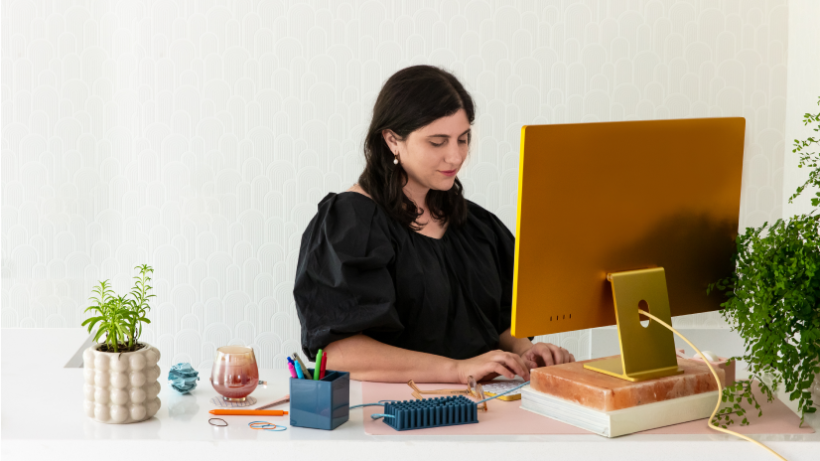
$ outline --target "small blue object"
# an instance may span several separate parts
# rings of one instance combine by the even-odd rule
[[[171,386],[176,390],[183,394],[187,394],[195,388],[199,379],[197,371],[191,367],[190,363],[180,363],[172,366],[169,372],[168,378],[171,382]]]
[[[390,402],[384,404],[384,413],[379,415],[384,417],[384,422],[398,431],[473,423],[478,423],[476,403],[463,396],[449,396],[447,397]]]
[[[326,370],[325,377],[319,380],[290,378],[290,426],[330,430],[334,429],[349,419],[350,380],[348,372]],[[309,373],[313,373],[313,369],[308,369]]]

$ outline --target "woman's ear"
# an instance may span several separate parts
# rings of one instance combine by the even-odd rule
[[[384,129],[382,133],[383,138],[390,149],[394,155],[398,154],[398,144],[399,140],[397,135],[393,131],[389,129]]]

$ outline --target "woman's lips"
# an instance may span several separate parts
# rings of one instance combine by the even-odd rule
[[[441,171],[440,169],[440,172],[446,176],[450,177],[454,176],[457,172],[457,170]]]

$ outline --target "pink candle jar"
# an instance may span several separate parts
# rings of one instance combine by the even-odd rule
[[[259,378],[258,369],[254,353],[252,348],[237,346],[224,346],[217,349],[217,352],[212,370],[211,381],[214,388],[226,401],[243,402],[246,398],[257,386]]]

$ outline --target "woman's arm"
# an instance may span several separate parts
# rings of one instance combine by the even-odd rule
[[[533,343],[526,337],[522,338],[516,338],[511,335],[511,330],[507,328],[499,337],[499,345],[502,350],[515,353],[520,356],[532,347]]]
[[[516,354],[522,358],[528,369],[532,369],[540,367],[575,362],[574,356],[565,349],[555,345],[547,343],[538,343],[534,344],[527,338],[516,338],[511,335],[510,329],[508,329],[499,336],[499,345],[502,350],[508,351]]]
[[[467,383],[467,378],[472,375],[476,380],[491,379],[501,374],[511,379],[517,374],[529,380],[529,374],[523,360],[518,355],[502,351],[492,351],[467,360],[456,360],[436,355],[408,350],[385,344],[364,335],[361,334],[332,342],[323,350],[327,353],[328,369],[349,371],[352,379],[364,381],[395,382],[406,382],[412,379],[418,382]]]

